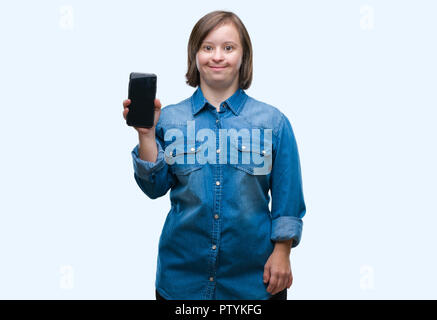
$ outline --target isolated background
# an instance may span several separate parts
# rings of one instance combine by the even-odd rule
[[[158,75],[157,96],[164,105],[176,103],[190,96],[196,90],[185,83],[188,39],[193,26],[204,14],[217,9],[234,11],[242,20],[251,35],[254,53],[254,74],[252,86],[246,91],[250,96],[278,107],[292,121],[301,157],[304,193],[307,207],[301,244],[290,253],[294,282],[288,293],[289,299],[401,299],[437,298],[436,218],[436,107],[437,69],[436,56],[437,4],[433,1],[322,1],[220,1],[218,5],[204,1],[1,1],[0,6],[0,100],[1,104],[0,127],[1,158],[0,179],[0,299],[153,299],[158,241],[170,205],[168,195],[152,201],[135,184],[131,153],[138,140],[136,131],[126,125],[122,117],[122,100],[126,98],[129,72],[152,72]]]

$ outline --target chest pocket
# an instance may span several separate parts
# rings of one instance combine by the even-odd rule
[[[251,175],[266,175],[271,172],[272,164],[272,146],[270,145],[261,146],[260,139],[254,138],[253,137],[252,144],[243,142],[239,140],[231,141],[230,156],[230,165]]]
[[[171,172],[177,175],[187,175],[194,171],[198,170],[202,168],[202,164],[197,163],[196,158],[196,154],[202,151],[204,147],[201,142],[196,141],[195,144],[188,145],[183,142],[178,143],[170,148],[166,148],[164,152],[165,160],[170,166]]]

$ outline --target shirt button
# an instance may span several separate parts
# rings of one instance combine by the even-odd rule
[[[195,151],[195,147],[194,149],[192,146],[191,151]]]
[[[218,219],[219,217],[218,213],[217,215],[216,213],[214,216],[215,219]]]
[[[243,151],[246,147],[247,146],[242,145],[242,146]]]
[[[210,281],[214,281],[214,278],[212,277],[209,278]]]
[[[216,119],[216,123],[220,122],[219,121],[219,119]]]
[[[220,149],[217,149],[217,153],[220,153]]]
[[[220,184],[220,182],[218,181],[216,181],[216,185],[219,186]]]
[[[216,249],[216,245],[213,245],[212,248],[214,251]]]
[[[264,150],[262,150],[262,153],[265,154],[267,152]]]

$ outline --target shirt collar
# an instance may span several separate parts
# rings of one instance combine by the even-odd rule
[[[225,101],[233,113],[238,116],[241,111],[248,96],[242,88],[238,88],[234,94]],[[193,94],[191,98],[193,115],[195,115],[209,103],[207,99],[205,98],[201,89],[200,84],[196,90]]]

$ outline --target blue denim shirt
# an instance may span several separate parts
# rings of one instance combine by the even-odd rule
[[[156,162],[145,161],[139,158],[137,144],[132,151],[135,180],[143,192],[152,200],[164,195],[170,190],[171,208],[167,215],[160,238],[155,287],[165,299],[188,299],[192,300],[215,299],[267,299],[272,296],[266,289],[268,285],[263,283],[264,266],[273,250],[275,241],[293,239],[292,247],[296,247],[300,242],[302,231],[302,219],[306,211],[303,195],[300,164],[297,146],[291,124],[285,115],[275,107],[250,97],[240,88],[229,98],[220,104],[220,112],[206,100],[199,86],[192,96],[178,103],[163,108],[155,130],[158,153]],[[148,214],[162,214],[158,212],[144,211]],[[272,202],[269,209],[270,194]]]

